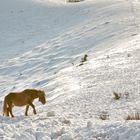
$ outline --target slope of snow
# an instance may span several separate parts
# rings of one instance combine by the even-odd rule
[[[54,38],[58,36],[62,33],[68,30],[74,25],[78,25],[81,21],[82,23],[88,15],[86,14],[81,15],[81,13],[76,11],[82,11],[82,7],[79,6],[75,7],[68,7],[66,6],[53,4],[48,1],[46,1],[44,5],[35,1],[27,0],[14,0],[14,2],[10,0],[5,0],[0,3],[0,24],[1,22],[0,31],[0,43],[1,41],[0,52],[1,52],[0,59],[3,60],[10,58],[16,57],[18,55],[31,49],[35,46],[37,46],[45,42],[50,39]],[[75,17],[79,17],[80,18],[75,18]],[[75,20],[70,20],[70,19],[74,19]],[[15,48],[16,46],[16,49],[12,49]],[[76,15],[73,14],[76,13]]]
[[[12,139],[21,140],[52,140],[120,140],[139,140],[140,136],[139,121],[126,121],[126,117],[132,113],[139,112],[139,106],[140,100],[139,83],[140,79],[139,72],[140,64],[139,62],[140,58],[139,54],[140,48],[140,37],[139,33],[140,29],[139,25],[140,21],[140,2],[137,0],[103,0],[97,1],[89,0],[85,0],[78,3],[67,3],[63,0],[32,0],[16,0],[14,1],[6,0],[0,2],[0,32],[0,39],[1,43],[0,48],[0,90],[1,94],[0,99],[0,107],[2,111],[3,100],[5,95],[12,91],[20,91],[26,88],[36,88],[43,89],[46,93],[47,104],[43,106],[36,99],[35,103],[38,114],[33,116],[31,109],[29,117],[24,117],[24,108],[15,107],[13,111],[16,117],[13,119],[0,116],[0,139],[11,140]],[[121,100],[114,100],[113,91],[121,93]],[[88,56],[87,61],[80,67],[81,59],[86,53]],[[106,120],[101,120],[101,115],[106,115]]]

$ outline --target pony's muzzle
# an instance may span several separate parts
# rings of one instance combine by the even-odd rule
[[[46,102],[45,100],[42,104],[44,104],[42,105],[46,104]]]

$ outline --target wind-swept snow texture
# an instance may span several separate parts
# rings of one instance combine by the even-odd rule
[[[140,21],[140,0],[84,0],[80,2],[70,3],[63,0],[1,0],[0,3],[0,107],[1,111],[0,122],[0,139],[3,140],[140,140],[140,121],[126,121],[127,116],[140,111]],[[2,117],[2,107],[4,98],[9,92],[16,91],[20,91],[27,88],[35,88],[45,90],[47,103],[43,105],[36,99],[35,104],[37,111],[37,115],[33,115],[31,107],[28,117],[24,117],[24,107],[14,107],[13,111],[15,118]],[[117,92],[120,96],[120,100],[115,100],[112,92]],[[87,60],[81,63],[81,59],[87,54]]]

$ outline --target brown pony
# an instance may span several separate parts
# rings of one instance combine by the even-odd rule
[[[45,92],[40,90],[32,89],[27,89],[21,92],[12,92],[10,93],[6,96],[5,96],[3,108],[3,115],[8,116],[9,116],[9,112],[11,116],[11,117],[15,117],[14,116],[12,112],[12,107],[15,106],[25,106],[26,104],[26,108],[25,115],[28,116],[28,110],[30,105],[33,109],[33,113],[36,114],[36,110],[35,107],[32,102],[35,100],[33,99],[39,98],[39,101],[43,104],[47,103],[46,102],[45,96]]]

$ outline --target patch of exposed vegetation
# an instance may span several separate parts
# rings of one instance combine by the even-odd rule
[[[105,111],[101,112],[101,113],[99,117],[101,120],[108,120],[109,119],[109,115],[108,112]]]
[[[130,115],[127,116],[126,120],[140,120],[140,113],[136,112],[137,113],[134,113]]]
[[[114,98],[115,100],[119,100],[121,98],[121,94],[113,91]]]
[[[65,0],[68,2],[79,2],[83,0],[81,0]]]
[[[88,55],[86,53],[83,58],[82,56],[79,66],[80,66],[84,64],[85,61],[86,63]]]

